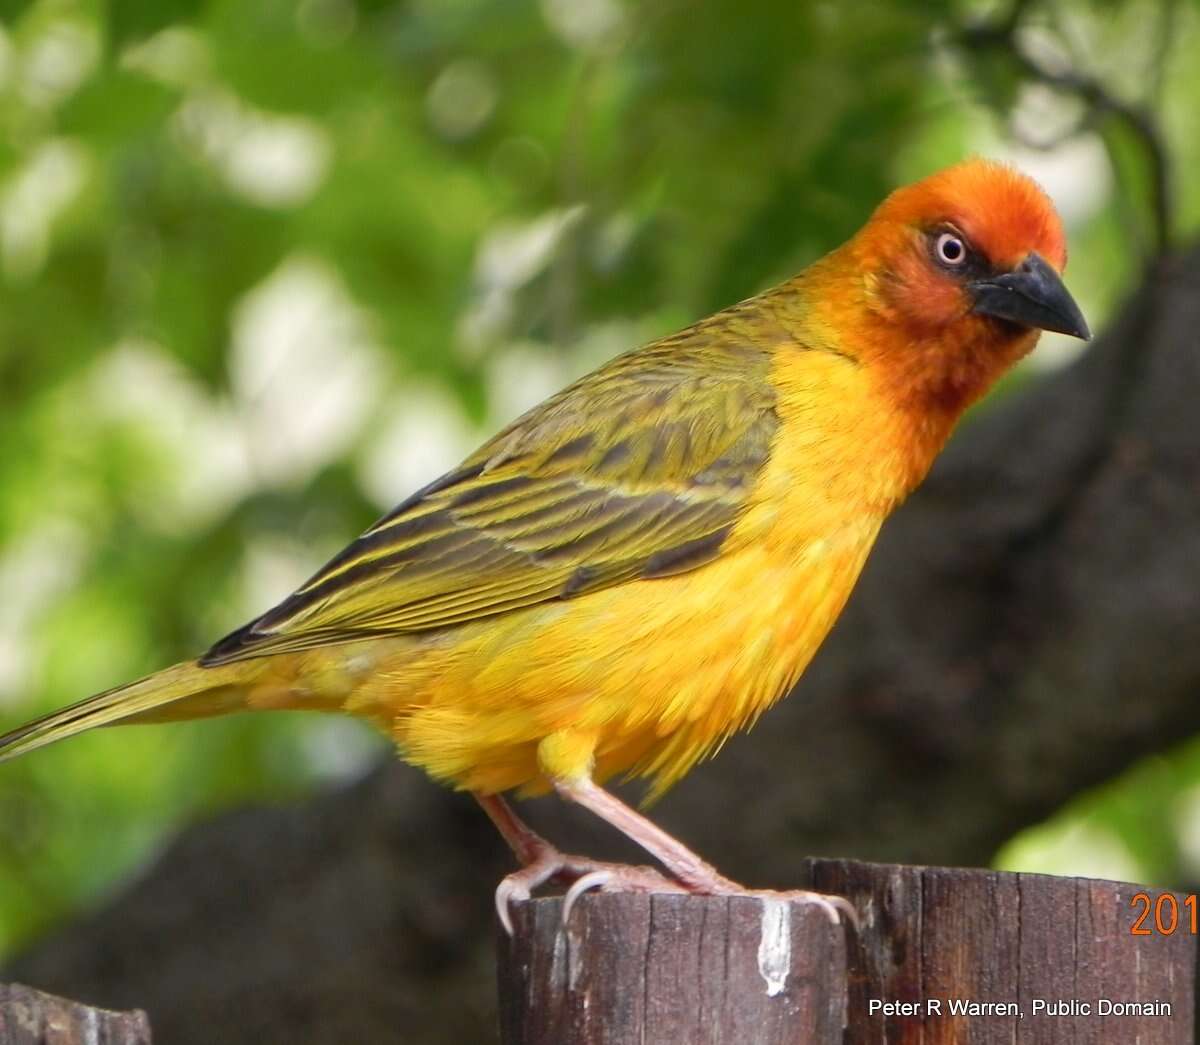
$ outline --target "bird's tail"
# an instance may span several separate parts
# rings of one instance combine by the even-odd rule
[[[211,669],[202,667],[193,661],[181,663],[132,683],[114,688],[42,717],[0,737],[0,763],[95,727],[124,723],[164,721],[205,717],[245,708],[245,687],[240,683],[241,665],[233,664]]]

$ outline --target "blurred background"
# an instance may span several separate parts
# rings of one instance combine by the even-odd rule
[[[196,653],[282,596],[376,516],[521,411],[600,361],[786,278],[854,231],[890,188],[974,152],[1011,160],[1043,182],[1070,227],[1069,285],[1099,330],[1161,252],[1200,225],[1200,7],[1196,0],[716,2],[593,0],[44,0],[0,3],[0,720],[5,726]],[[187,823],[248,802],[286,803],[365,774],[387,745],[353,721],[281,714],[95,734],[0,768],[0,952],[10,953],[111,896]],[[1200,880],[1200,747],[1181,734],[1172,746],[1012,837],[994,856],[996,866],[1182,884]],[[1085,346],[1053,336],[979,412],[1070,363]]]

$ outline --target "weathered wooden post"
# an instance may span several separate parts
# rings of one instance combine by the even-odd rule
[[[584,898],[573,911],[567,931],[561,931],[561,902],[557,899],[533,900],[514,909],[514,938],[501,941],[501,1026],[504,1045],[563,1045],[680,1042],[731,1045],[799,1045],[840,1039],[846,1008],[846,934],[814,906],[750,898],[708,898],[666,894],[599,894]]]
[[[580,900],[564,933],[557,898],[517,905],[513,940],[501,937],[499,975],[503,1045],[584,1045],[634,1043],[649,1045],[1046,1045],[1071,1042],[1081,1045],[1193,1045],[1196,944],[1195,899],[1113,882],[961,869],[908,867],[813,859],[798,884],[847,896],[861,913],[862,934],[835,928],[814,908],[755,899],[593,894]]]
[[[96,1008],[43,993],[19,984],[0,984],[0,1045],[151,1045],[150,1027],[144,1012],[115,1012]]]

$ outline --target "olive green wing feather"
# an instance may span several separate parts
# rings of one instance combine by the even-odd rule
[[[375,636],[419,632],[443,628],[551,600],[566,600],[631,579],[661,577],[694,568],[718,556],[767,460],[777,421],[764,350],[713,344],[700,327],[618,358],[530,411],[453,470],[409,498],[363,534],[281,604],[217,644],[201,661],[208,665]]]

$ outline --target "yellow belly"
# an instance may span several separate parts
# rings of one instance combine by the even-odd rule
[[[808,353],[802,369],[792,373],[782,361],[776,379],[782,423],[768,468],[718,560],[676,577],[635,582],[465,625],[439,637],[415,637],[371,650],[346,709],[373,718],[393,735],[404,757],[446,783],[483,792],[547,790],[551,778],[590,773],[599,781],[618,773],[653,777],[652,799],[792,688],[845,605],[885,516],[903,492],[904,479],[894,461],[890,416],[870,393],[865,372],[837,356]]]
[[[590,772],[600,781],[616,773],[654,776],[653,794],[666,789],[733,732],[749,724],[795,682],[839,614],[875,536],[876,523],[844,529],[835,539],[813,540],[781,561],[774,542],[754,544],[699,570],[678,577],[631,583],[568,602],[550,604],[468,625],[433,642],[406,642],[370,650],[371,669],[346,705],[348,710],[371,717],[391,731],[404,757],[444,782],[487,793],[517,788],[532,794],[548,789],[547,768],[560,777]],[[553,736],[554,765],[546,766],[547,746],[538,746]]]
[[[781,425],[768,467],[718,559],[691,572],[667,578],[629,582],[566,601],[553,601],[446,630],[318,650],[289,659],[288,678],[257,686],[252,706],[297,706],[297,683],[310,706],[338,706],[374,721],[394,737],[403,757],[446,783],[487,793],[517,788],[533,794],[550,788],[551,780],[591,773],[598,781],[619,773],[652,777],[651,798],[666,789],[732,733],[748,725],[794,684],[841,612],[886,514],[903,493],[909,480],[896,462],[889,415],[869,393],[863,371],[837,356],[813,354],[800,372],[779,374]]]

